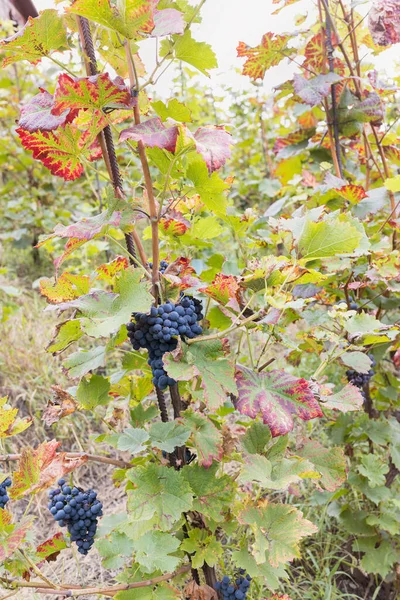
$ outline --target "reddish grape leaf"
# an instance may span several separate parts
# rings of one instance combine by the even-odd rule
[[[284,137],[278,137],[275,142],[273,147],[273,151],[276,155],[282,150],[290,146],[296,146],[309,139],[314,132],[314,129],[309,130],[305,129],[299,129],[290,133]]]
[[[191,429],[191,433],[190,440],[197,452],[199,465],[208,468],[212,465],[213,460],[220,461],[223,455],[222,438],[221,434],[209,418],[199,413],[189,409],[181,414],[183,424]]]
[[[27,22],[23,28],[11,37],[4,39],[0,41],[0,49],[4,50],[7,55],[2,64],[3,67],[21,60],[27,60],[33,64],[37,64],[43,57],[48,56],[53,52],[66,49],[68,48],[67,38],[65,26],[62,18],[55,9],[47,9],[40,12],[39,16],[35,18],[29,17]]]
[[[77,298],[83,294],[88,293],[90,288],[90,277],[86,275],[79,275],[67,272],[64,272],[54,284],[51,279],[44,278],[40,280],[40,291],[42,295],[46,297],[49,302],[55,304]]]
[[[210,126],[208,127],[200,127],[194,135],[194,138],[197,152],[202,155],[207,165],[209,171],[212,172],[218,169],[224,165],[226,161],[231,155],[230,147],[232,143],[231,135],[220,126]]]
[[[335,188],[335,190],[339,195],[347,200],[352,204],[358,204],[362,199],[368,197],[363,187],[358,185],[349,184],[339,188]]]
[[[303,67],[312,71],[316,74],[324,70],[326,63],[326,47],[325,49],[326,39],[325,30],[322,29],[310,39],[305,48],[305,60],[302,65]],[[332,34],[332,42],[334,46],[337,45],[337,38]],[[337,64],[336,62],[339,59],[335,59],[335,69],[339,64],[340,60]],[[343,74],[340,69],[338,73]]]
[[[237,53],[238,57],[246,57],[247,59],[243,67],[243,75],[248,75],[251,79],[255,80],[259,78],[263,79],[267,70],[273,66],[278,65],[284,58],[293,54],[294,50],[287,47],[287,43],[293,36],[289,34],[277,35],[268,31],[263,37],[260,45],[252,48],[241,41],[237,47]]]
[[[236,407],[241,413],[255,419],[261,413],[263,422],[269,426],[273,437],[284,435],[291,431],[294,425],[293,418],[294,414],[304,421],[324,416],[322,411],[311,390],[308,382],[304,379],[299,379],[281,370],[276,370],[263,373],[257,373],[241,366],[237,367],[236,378],[239,393]]]
[[[103,232],[104,228],[109,226],[118,227],[120,224],[122,215],[121,211],[115,211],[111,208],[93,217],[84,218],[77,222],[67,226],[59,224],[54,228],[54,232],[48,236],[38,244],[38,247],[42,246],[49,239],[56,237],[88,241]]]
[[[43,491],[60,478],[86,462],[87,458],[84,456],[70,460],[64,452],[56,452],[60,444],[55,440],[41,444],[35,449],[28,447],[23,448],[22,451],[18,469],[13,475],[13,484],[10,489],[9,494],[12,499],[17,499],[26,495]]]
[[[67,545],[65,541],[64,536],[62,532],[58,532],[52,537],[48,539],[44,542],[36,547],[36,557],[42,560],[40,564],[56,560],[57,557],[61,550],[67,548]]]
[[[133,107],[133,99],[122,78],[118,77],[112,81],[108,73],[104,73],[90,77],[74,78],[64,72],[59,76],[54,97],[54,107],[52,111],[53,115],[61,115],[68,109],[76,109],[74,110],[87,109],[101,111],[106,107],[111,107],[116,108],[122,106],[129,107]]]
[[[160,220],[160,227],[162,231],[171,235],[176,236],[182,236],[188,230],[190,226],[190,222],[182,217],[172,218],[169,214],[167,219],[166,216]]]
[[[400,4],[398,0],[374,0],[369,13],[369,29],[374,43],[380,46],[386,46],[400,42]]]
[[[21,107],[20,116],[18,123],[20,127],[31,132],[36,130],[49,131],[56,129],[67,122],[71,122],[76,115],[76,113],[67,109],[57,116],[51,113],[54,106],[54,96],[45,90],[40,88],[40,93],[36,95]]]
[[[190,259],[183,257],[179,257],[169,265],[164,274],[165,279],[167,280],[168,292],[168,297],[177,296],[180,291],[191,287],[198,287],[199,281],[195,276],[196,274],[195,270],[190,264]]]
[[[46,407],[43,413],[42,418],[45,424],[49,427],[60,419],[73,413],[78,409],[78,405],[74,398],[67,392],[57,385],[52,385],[53,399],[49,399]]]
[[[324,407],[334,410],[337,410],[344,413],[348,412],[361,410],[364,400],[364,398],[359,388],[350,383],[349,383],[337,393],[330,395],[321,395],[321,401]]]
[[[34,521],[33,517],[26,519],[24,519],[16,524],[15,525],[11,524],[11,514],[2,508],[0,511],[0,562],[2,562],[11,556],[21,545],[25,539],[27,533],[32,526]]]
[[[137,141],[142,141],[145,146],[163,148],[171,152],[175,152],[176,143],[179,131],[178,126],[166,127],[158,116],[144,122],[122,131],[120,135],[120,140],[123,141],[130,139]]]
[[[154,8],[153,13],[154,28],[151,33],[151,37],[158,37],[176,34],[184,34],[185,24],[182,12],[173,8],[168,8],[161,10]],[[155,5],[159,4],[158,0],[153,1]]]
[[[49,169],[52,174],[62,177],[65,181],[78,179],[84,171],[82,159],[95,160],[101,155],[101,149],[96,143],[96,136],[107,124],[105,119],[101,118],[91,125],[89,129],[83,132],[69,123],[63,128],[58,129],[57,132],[37,131],[32,133],[22,128],[16,130],[25,149],[30,150],[34,158],[40,160]]]
[[[335,73],[326,73],[310,79],[307,79],[297,74],[294,74],[293,84],[296,94],[307,104],[313,107],[321,104],[323,100],[330,92],[332,84],[337,83],[342,80],[341,76]]]
[[[104,280],[109,284],[113,283],[116,274],[123,270],[127,269],[129,266],[129,262],[127,258],[122,256],[117,256],[114,260],[108,263],[100,265],[96,270],[98,274],[97,279]]]
[[[206,287],[199,290],[199,291],[203,292],[221,304],[230,306],[236,310],[240,310],[239,304],[240,296],[240,287],[236,277],[232,275],[226,275],[218,273],[212,283]]]

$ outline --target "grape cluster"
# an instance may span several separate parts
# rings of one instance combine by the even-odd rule
[[[0,485],[0,508],[4,509],[6,505],[9,500],[9,497],[7,492],[7,488],[11,486],[12,482],[10,478],[8,476]]]
[[[368,355],[372,362],[371,369],[366,373],[360,373],[356,371],[351,369],[346,371],[346,375],[349,382],[362,390],[366,384],[367,385],[374,374],[374,369],[376,362],[372,354]]]
[[[226,574],[220,581],[215,584],[214,588],[218,593],[219,597],[225,600],[245,600],[250,586],[251,579],[250,575],[245,575],[245,571],[241,569],[234,583],[230,579]]]
[[[203,318],[201,301],[188,296],[182,295],[179,302],[175,304],[169,301],[157,307],[152,307],[149,314],[137,313],[132,314],[135,320],[127,325],[128,335],[135,350],[142,348],[148,349],[149,357],[148,362],[152,370],[154,385],[163,390],[177,382],[166,374],[162,358],[165,353],[176,349],[178,336],[191,339],[202,333],[202,327],[197,323]]]
[[[58,488],[49,492],[49,497],[50,501],[48,505],[49,510],[61,527],[67,527],[71,537],[71,541],[76,543],[78,547],[78,552],[84,555],[88,553],[93,544],[98,522],[98,518],[102,516],[102,504],[97,498],[97,493],[90,489],[85,492],[81,489],[67,485],[64,479],[58,481]]]
[[[159,270],[161,274],[164,274],[169,265],[169,264],[167,261],[163,260],[161,260],[159,266]],[[153,264],[152,262],[149,262],[149,267],[152,268]]]

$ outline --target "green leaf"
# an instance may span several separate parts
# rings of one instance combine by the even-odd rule
[[[173,572],[182,560],[178,557],[170,555],[176,551],[180,545],[180,541],[172,535],[158,531],[150,531],[134,542],[133,547],[135,554],[135,560],[140,566],[142,571],[146,573],[153,573],[154,571],[169,572]]]
[[[244,448],[248,453],[253,454],[261,454],[264,450],[266,445],[270,442],[272,438],[270,430],[268,426],[262,423],[256,421],[247,429],[246,433],[242,439],[242,443]]]
[[[121,433],[113,434],[106,436],[104,440],[114,447],[122,451],[129,451],[133,455],[143,451],[145,448],[145,442],[149,439],[149,435],[143,428],[128,428]]]
[[[63,322],[56,326],[56,332],[53,338],[49,344],[46,348],[47,352],[54,353],[59,352],[66,349],[70,344],[78,340],[82,337],[83,333],[81,329],[80,323],[80,319],[74,319],[69,321]]]
[[[171,118],[177,121],[186,123],[192,121],[191,112],[184,104],[180,102],[175,98],[168,101],[168,106],[163,102],[161,100],[153,102],[152,106],[156,112],[161,118],[164,121]]]
[[[104,538],[96,541],[96,546],[103,559],[103,566],[108,569],[117,569],[123,566],[128,558],[132,555],[133,547],[132,541],[123,533],[114,530],[111,534]]]
[[[258,564],[254,558],[246,548],[241,550],[232,552],[232,559],[238,568],[243,568],[253,578],[258,577],[263,578],[263,582],[267,587],[273,591],[279,587],[280,583],[280,579],[287,579],[287,574],[284,565],[281,564],[276,567],[272,567],[270,563],[266,561],[268,557],[264,557],[262,564]]]
[[[299,543],[303,537],[311,535],[317,531],[317,527],[303,517],[302,513],[292,506],[283,504],[265,503],[260,506],[248,508],[241,512],[238,517],[241,523],[247,524],[251,527],[255,540],[252,552],[258,563],[264,562],[267,553],[270,564],[274,567],[300,556]]]
[[[99,375],[93,374],[89,379],[83,378],[80,382],[76,393],[76,397],[81,407],[87,410],[92,410],[98,406],[107,404],[110,399],[108,395],[111,386],[109,380]]]
[[[358,467],[359,472],[367,478],[371,487],[377,487],[385,484],[385,475],[389,470],[388,464],[383,464],[378,456],[372,454],[368,454],[361,457],[361,463]]]
[[[222,447],[222,437],[220,433],[209,418],[191,410],[187,410],[180,415],[183,417],[183,424],[190,428],[192,432],[190,439],[198,455],[199,464],[207,468],[211,466],[213,460],[221,460],[223,452]]]
[[[362,234],[345,216],[341,215],[340,217],[328,219],[320,222],[306,221],[298,245],[299,256],[307,261],[315,259],[326,258],[338,255],[351,254],[357,249],[362,238]]]
[[[180,600],[181,596],[178,590],[165,583],[162,583],[156,586],[150,586],[119,592],[115,595],[115,600]]]
[[[394,515],[387,512],[383,512],[382,514],[374,514],[367,517],[367,523],[372,526],[375,526],[389,532],[392,536],[400,534],[400,526],[399,515],[397,514]]]
[[[215,536],[209,534],[207,530],[198,528],[195,528],[189,531],[188,537],[184,539],[181,545],[181,549],[191,554],[191,560],[193,568],[201,568],[205,563],[211,567],[216,565],[223,554],[223,548],[221,542],[216,540]]]
[[[156,516],[159,527],[163,530],[168,530],[181,517],[182,513],[192,509],[193,495],[189,485],[185,480],[182,473],[166,467],[150,464],[145,467],[129,470],[126,477],[135,485],[136,489],[129,491],[128,505],[130,514],[135,520],[149,520]]]
[[[296,483],[307,477],[318,478],[320,477],[319,473],[314,470],[312,464],[307,460],[295,458],[283,458],[279,461],[272,463],[266,458],[260,455],[252,455],[247,458],[239,476],[239,481],[243,483],[250,482],[258,482],[263,488],[275,490],[286,490],[291,484]]]
[[[22,60],[27,60],[33,64],[37,64],[43,57],[48,56],[55,51],[68,49],[66,29],[62,18],[55,9],[48,9],[41,11],[38,17],[34,18],[30,17],[23,29],[11,37],[0,41],[0,49],[6,53],[2,66],[4,67],[15,62]]]
[[[169,453],[173,452],[176,447],[183,446],[189,437],[191,432],[190,428],[175,422],[169,422],[165,423],[161,422],[157,422],[152,425],[149,431],[151,444],[159,449]]]
[[[105,360],[106,348],[103,346],[98,346],[92,350],[85,350],[73,353],[62,363],[67,371],[69,377],[74,378],[79,378],[91,371],[95,370],[100,367],[105,365]]]
[[[200,195],[201,199],[209,210],[215,214],[222,216],[226,215],[227,198],[223,192],[229,187],[219,176],[216,172],[209,174],[205,161],[200,157],[197,156],[191,159],[188,167],[186,171],[186,176],[194,184],[193,193]]]
[[[165,39],[161,45],[160,55],[163,56],[172,51],[176,59],[187,63],[193,66],[205,75],[209,76],[208,70],[218,67],[218,64],[216,56],[210,45],[204,42],[199,42],[193,39],[189,28],[184,34],[180,36],[176,35],[172,36],[173,44]]]
[[[367,374],[371,368],[372,362],[368,355],[362,352],[358,351],[352,352],[347,352],[341,355],[341,359],[344,364],[359,373]]]
[[[213,239],[220,236],[224,231],[224,229],[217,220],[216,218],[211,215],[207,217],[203,217],[196,221],[190,232],[192,236],[204,240]]]
[[[112,302],[111,307],[106,317],[103,310],[99,315],[95,309],[90,313],[90,317],[81,319],[82,328],[89,336],[96,337],[105,337],[115,332],[124,324],[129,323],[132,312],[148,312],[152,303],[152,297],[149,291],[149,285],[147,281],[143,281],[140,269],[126,270],[122,272],[118,280],[119,294]],[[85,310],[81,309],[84,314]]]
[[[321,475],[320,483],[325,490],[333,492],[343,484],[346,479],[347,471],[347,466],[345,456],[342,449],[338,447],[325,448],[318,442],[314,440],[304,440],[304,444],[300,451],[297,452],[298,455],[308,460]]]
[[[367,538],[358,538],[353,544],[353,550],[356,552],[366,552],[360,563],[362,569],[368,573],[379,575],[384,579],[393,569],[394,563],[398,561],[400,555],[398,551],[393,548],[392,544],[388,540],[380,541],[378,536]]]
[[[390,191],[396,193],[396,192],[400,192],[400,175],[397,175],[397,176],[386,179],[384,183],[385,187]]]
[[[211,467],[206,469],[197,464],[186,466],[182,469],[183,475],[186,480],[189,484],[194,494],[193,506],[193,510],[197,511],[207,518],[219,523],[224,520],[226,510],[231,506],[234,499],[234,489],[232,479],[227,475],[217,476],[219,465],[215,462]]]
[[[373,315],[369,315],[366,311],[353,316],[346,322],[344,326],[347,332],[353,335],[362,335],[376,331],[378,331],[384,327],[384,324],[379,321]]]
[[[365,99],[361,101],[345,86],[344,90],[341,95],[339,104],[337,108],[339,124],[339,129],[341,134],[347,137],[351,137],[361,132],[363,127],[363,123],[371,123],[380,124],[384,116],[383,105],[379,96],[376,92],[370,92]]]
[[[214,409],[220,407],[226,400],[228,393],[233,393],[237,392],[234,376],[233,366],[229,360],[224,355],[222,343],[218,340],[213,340],[196,343],[189,345],[184,344],[181,346],[182,354],[172,353],[166,354],[163,359],[167,373],[176,380],[181,381],[187,381],[191,380],[196,376],[201,376],[200,385],[204,392],[204,400],[209,407]]]

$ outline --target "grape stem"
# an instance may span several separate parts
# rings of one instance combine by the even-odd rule
[[[122,468],[129,469],[133,467],[131,464],[122,460],[90,454],[83,452],[69,452],[65,453],[67,459],[85,458],[89,461],[96,462],[104,464],[110,464]],[[12,461],[16,461],[21,459],[21,454],[4,454],[0,456],[0,462]]]

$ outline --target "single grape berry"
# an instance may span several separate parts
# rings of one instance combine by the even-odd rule
[[[9,500],[9,497],[7,492],[7,488],[8,488],[12,485],[12,481],[8,476],[0,485],[0,508],[4,509],[6,505]]]
[[[250,586],[251,577],[242,569],[240,569],[238,574],[236,577],[235,582],[231,582],[230,577],[225,575],[222,580],[217,582],[214,587],[215,591],[218,593],[218,597],[224,600],[245,600]]]
[[[58,488],[49,492],[49,502],[48,507],[50,512],[61,527],[67,527],[72,542],[75,542],[78,547],[78,552],[84,555],[88,554],[89,550],[93,545],[98,522],[98,518],[102,517],[102,504],[97,498],[97,493],[90,489],[86,492],[80,488],[68,486],[63,478],[58,481]]]
[[[162,390],[177,383],[167,373],[164,368],[163,355],[176,349],[179,337],[192,339],[202,333],[202,327],[197,323],[203,319],[201,300],[182,294],[178,303],[167,302],[157,307],[153,306],[148,314],[138,313],[133,314],[133,321],[127,325],[128,335],[134,350],[147,349],[149,356],[148,363],[152,369],[154,385]]]

